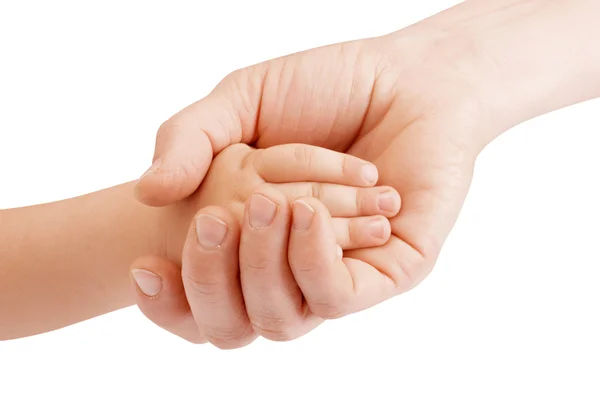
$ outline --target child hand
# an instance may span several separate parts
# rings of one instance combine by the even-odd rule
[[[214,206],[223,207],[237,218],[240,224],[244,218],[244,210],[247,205],[259,207],[263,210],[256,218],[248,221],[256,228],[266,227],[277,211],[284,211],[266,198],[264,194],[273,193],[281,195],[291,202],[302,197],[313,197],[321,201],[332,217],[331,221],[338,245],[344,250],[382,246],[389,238],[391,231],[388,219],[398,214],[400,207],[400,196],[392,187],[375,187],[378,172],[373,165],[350,155],[312,146],[300,144],[281,145],[265,149],[256,149],[244,144],[236,144],[226,149],[215,158],[203,183],[194,195],[169,210],[167,224],[173,225],[168,228],[167,257],[178,259],[184,242],[184,235],[190,220],[199,209]],[[212,229],[202,228],[205,248],[213,248],[217,245],[215,231],[219,228],[216,223]],[[379,207],[377,197],[386,192],[387,206]]]

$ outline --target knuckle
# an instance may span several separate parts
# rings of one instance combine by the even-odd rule
[[[320,201],[322,201],[324,197],[324,189],[322,184],[320,183],[311,183],[311,189],[310,196],[319,200]]]
[[[292,192],[289,196],[290,201],[294,201],[303,197],[314,197],[317,188],[314,182],[305,182],[307,183],[300,184],[295,187]]]
[[[222,300],[223,295],[222,292],[222,283],[218,280],[214,278],[208,278],[208,277],[201,279],[194,277],[190,275],[185,276],[188,282],[186,284],[195,291],[208,303],[216,303]]]
[[[264,338],[272,341],[279,341],[281,342],[290,341],[296,338],[293,332],[288,328],[283,328],[279,329],[256,325],[254,325],[254,329]]]
[[[152,320],[153,323],[160,327],[164,329],[171,329],[180,326],[184,319],[181,316],[175,315],[169,312],[165,313],[154,313],[154,315],[150,315],[150,313],[144,312],[145,315]]]
[[[160,313],[155,313],[155,315],[150,315],[150,313],[144,311],[143,313],[156,325],[170,332],[176,329],[180,329],[187,326],[186,322],[188,317],[179,315],[172,312]],[[204,344],[208,341],[194,328],[194,332],[179,333],[175,332],[174,333],[183,339],[193,344]]]
[[[364,191],[356,188],[353,190],[355,198],[355,209],[358,213],[362,214],[367,212],[367,208],[366,203]]]
[[[254,126],[254,116],[258,110],[260,102],[254,94],[262,92],[263,84],[265,76],[264,70],[267,64],[261,64],[235,70],[227,75],[219,84],[219,88],[224,90],[225,95],[235,104],[235,108],[239,109],[239,118],[244,127],[250,128]]]
[[[324,319],[337,319],[345,316],[348,312],[349,304],[350,300],[348,295],[339,295],[341,294],[333,295],[331,294],[323,300],[315,301],[307,301],[307,302],[312,313]]]
[[[183,128],[190,123],[189,116],[182,112],[176,114],[170,118],[161,123],[158,129],[156,136],[156,146],[164,148],[173,137],[180,133]]]
[[[235,349],[246,345],[248,340],[254,335],[254,330],[249,322],[233,327],[227,327],[211,325],[204,325],[204,334],[207,340],[216,347],[223,350]]]
[[[349,166],[350,168],[349,161],[350,157],[348,155],[344,155],[342,158],[341,168],[340,173],[341,171],[341,176],[344,180],[345,179],[348,177],[349,173]]]
[[[242,264],[249,269],[256,271],[263,271],[269,268],[277,268],[276,264],[273,264],[272,261],[264,260],[266,259],[259,258],[258,260],[246,261],[246,262]]]
[[[269,340],[276,341],[289,341],[295,339],[297,336],[296,328],[283,318],[263,313],[258,316],[251,316],[251,321],[255,330],[263,337]]]
[[[396,286],[397,293],[403,293],[415,287],[423,281],[432,271],[436,262],[439,250],[437,250],[429,256],[424,255],[429,251],[425,251],[421,248],[413,248],[418,245],[412,241],[413,249],[412,254],[400,258],[396,258],[391,267],[388,276]],[[422,244],[427,244],[422,241],[419,242]],[[419,253],[420,249],[424,253]]]
[[[168,137],[176,128],[176,116],[175,116],[171,118],[166,120],[167,121],[162,122],[158,129],[157,134],[157,140],[159,144],[162,139],[164,139]]]
[[[354,243],[359,243],[361,240],[361,235],[367,230],[366,228],[362,228],[357,225],[358,220],[352,219],[350,219],[347,224],[347,240],[350,245]]]
[[[307,277],[314,277],[317,272],[317,266],[312,260],[305,257],[297,258],[294,255],[290,256],[288,261],[291,269],[300,277],[306,278]]]

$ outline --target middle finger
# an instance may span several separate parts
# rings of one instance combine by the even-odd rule
[[[264,185],[255,190],[247,202],[242,229],[239,254],[242,289],[248,315],[256,331],[264,337],[271,340],[292,340],[305,334],[320,324],[323,320],[313,315],[309,312],[299,288],[296,283],[287,260],[289,231],[291,222],[291,213],[289,204],[284,194],[268,186]]]

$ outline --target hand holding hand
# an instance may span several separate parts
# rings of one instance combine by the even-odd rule
[[[193,341],[207,340],[220,347],[237,347],[253,340],[258,333],[271,339],[289,339],[303,334],[322,322],[322,316],[332,316],[320,303],[326,301],[322,294],[333,295],[339,292],[331,288],[331,283],[343,283],[351,286],[351,279],[342,261],[342,250],[365,248],[383,245],[389,238],[391,231],[387,217],[396,216],[400,207],[400,198],[394,189],[387,187],[373,187],[377,180],[377,170],[373,165],[351,156],[317,147],[296,144],[275,146],[267,149],[257,150],[242,144],[236,144],[225,149],[216,157],[200,189],[187,199],[164,209],[163,217],[167,232],[167,257],[183,266],[180,274],[164,260],[142,262],[134,273],[140,287],[137,291],[141,309],[164,328]],[[144,291],[144,279],[155,289],[157,285],[154,274],[163,275],[163,289],[156,297],[156,291]],[[173,274],[176,282],[164,276]],[[146,295],[151,295],[155,298],[148,301]],[[186,237],[185,232],[194,217]],[[315,289],[319,284],[326,288]]]
[[[182,199],[198,188],[214,155],[233,143],[242,142],[262,148],[285,143],[305,143],[351,154],[377,165],[380,183],[394,187],[402,196],[402,210],[391,222],[391,238],[382,246],[346,251],[344,259],[345,271],[352,275],[353,288],[343,287],[337,295],[323,295],[320,304],[328,309],[325,317],[337,317],[361,310],[413,288],[431,271],[447,236],[455,222],[469,187],[476,157],[483,147],[506,129],[545,112],[600,95],[596,85],[588,83],[596,75],[600,60],[589,45],[575,54],[561,37],[584,38],[597,30],[592,13],[586,11],[596,2],[509,2],[501,0],[485,2],[469,1],[391,35],[327,46],[269,61],[237,71],[226,77],[210,95],[180,112],[162,125],[158,133],[154,167],[139,183],[137,193],[139,200],[152,205],[162,205]],[[559,43],[555,49],[540,48],[537,38],[551,33]],[[335,277],[314,288],[323,290],[339,287],[338,281],[348,279]],[[561,56],[576,57],[572,63],[556,62]],[[330,263],[329,274],[339,269]],[[283,325],[288,318],[274,318]],[[313,262],[307,272],[320,266]]]

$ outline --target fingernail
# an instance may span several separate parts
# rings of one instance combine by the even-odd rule
[[[378,178],[378,171],[376,167],[372,164],[365,164],[362,168],[362,176],[365,182],[372,184],[376,183]]]
[[[294,202],[293,207],[293,229],[300,231],[307,231],[310,229],[314,216],[315,212],[313,208],[303,201],[299,200]]]
[[[203,214],[196,217],[196,236],[199,245],[207,249],[214,249],[220,246],[225,238],[228,230],[227,225],[219,219],[211,215]]]
[[[250,200],[249,209],[249,220],[250,226],[256,229],[268,227],[273,222],[277,209],[277,205],[273,202],[264,196],[259,194],[253,194]]]
[[[343,251],[340,245],[337,245],[337,258],[340,259],[343,257]]]
[[[391,213],[397,211],[397,204],[396,195],[392,192],[388,191],[378,195],[377,200],[377,205],[381,211],[389,212]]]
[[[131,271],[134,280],[139,288],[143,294],[149,297],[154,297],[158,295],[162,288],[163,283],[161,278],[157,275],[147,270],[139,269],[134,269]]]
[[[386,226],[386,221],[380,219],[371,222],[368,227],[369,234],[373,237],[378,238],[376,239],[381,239],[385,238]]]
[[[159,168],[163,159],[159,158],[157,159],[156,159],[147,171],[139,178],[140,180],[145,178],[148,176],[153,174],[158,171]]]

